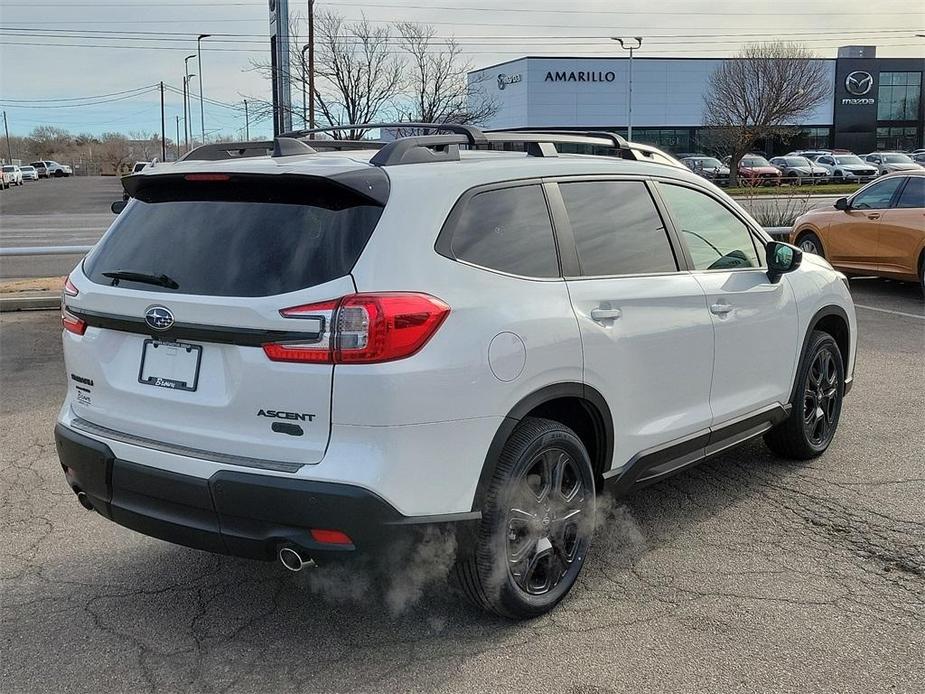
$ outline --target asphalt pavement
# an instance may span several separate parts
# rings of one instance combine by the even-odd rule
[[[851,282],[861,328],[855,387],[845,403],[838,435],[826,455],[804,465],[777,460],[757,441],[631,496],[611,508],[575,590],[553,613],[531,622],[511,623],[474,610],[441,576],[445,567],[411,551],[391,556],[392,574],[319,570],[292,574],[278,565],[210,555],[138,535],[81,508],[67,487],[55,454],[51,429],[65,389],[57,315],[49,311],[0,314],[0,684],[2,692],[268,692],[497,692],[587,694],[614,692],[922,692],[921,667],[925,635],[925,306],[915,285],[859,279]]]
[[[70,177],[26,182],[24,186],[4,191],[0,196],[0,247],[71,245],[93,245],[116,218],[109,208],[112,202],[122,198],[121,182],[117,177]],[[61,276],[67,274],[80,260],[80,255],[60,256],[0,257],[0,279]]]

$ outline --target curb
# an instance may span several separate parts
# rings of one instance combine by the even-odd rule
[[[8,312],[28,310],[60,310],[60,296],[23,296],[21,297],[0,297],[0,312]]]

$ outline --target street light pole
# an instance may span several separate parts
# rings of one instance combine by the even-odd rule
[[[177,155],[176,157],[178,161],[181,155],[180,150],[181,145],[180,134],[180,116],[176,114],[176,141]]]
[[[189,123],[190,118],[189,99],[189,87],[190,77],[188,69],[188,61],[197,55],[191,54],[184,59],[184,73],[185,77],[184,82],[184,129],[187,153],[190,150],[189,141],[192,130]]]
[[[247,100],[245,98],[243,101],[244,105],[245,123],[245,141],[249,141],[249,121]]]
[[[201,56],[201,43],[202,39],[212,36],[208,34],[200,34],[197,39],[197,50],[199,75],[200,79],[200,107],[202,143],[205,144],[204,111],[204,102],[202,73]]]
[[[627,139],[632,141],[632,94],[633,72],[633,55],[635,50],[640,49],[644,38],[639,36],[628,39],[613,36],[613,40],[617,41],[623,49],[629,51],[628,90],[628,116]]]
[[[9,137],[7,118],[6,112],[4,109],[3,114],[4,128],[9,160],[9,164],[12,164],[12,154],[11,143]]]

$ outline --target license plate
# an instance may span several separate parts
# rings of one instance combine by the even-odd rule
[[[139,375],[139,383],[176,390],[193,391],[197,389],[202,350],[201,346],[178,342],[165,342],[147,339],[143,345]]]

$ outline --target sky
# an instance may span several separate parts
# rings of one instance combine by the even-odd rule
[[[196,36],[213,34],[202,42],[202,74],[206,103],[204,116],[206,132],[243,136],[242,98],[249,96],[268,98],[269,84],[250,69],[250,60],[267,59],[268,11],[266,0],[0,0],[0,106],[6,112],[11,135],[25,135],[38,125],[54,125],[75,132],[160,132],[160,99],[154,85],[165,81],[167,133],[176,135],[176,115],[182,115],[182,98],[170,88],[181,89],[184,57],[196,52]],[[473,69],[525,55],[607,56],[621,53],[611,36],[643,36],[645,41],[637,56],[720,57],[734,55],[746,41],[799,40],[821,57],[835,57],[838,45],[877,45],[879,57],[925,57],[925,24],[925,5],[919,0],[670,0],[567,0],[369,0],[318,0],[316,9],[335,10],[349,20],[365,16],[372,22],[414,21],[433,25],[439,36],[456,37]],[[306,0],[290,0],[290,13],[305,14]],[[251,128],[251,137],[269,134],[269,122]],[[191,122],[199,129],[198,103]],[[195,59],[189,61],[191,72],[200,73]]]

